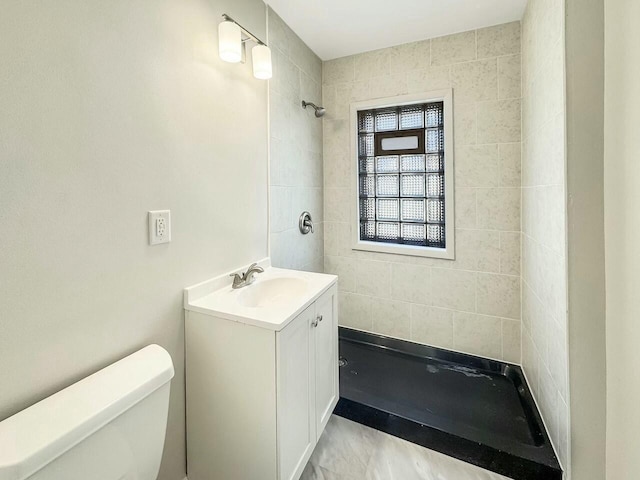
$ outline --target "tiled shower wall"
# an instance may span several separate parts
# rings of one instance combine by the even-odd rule
[[[323,64],[323,98],[327,111],[324,127],[325,245],[325,271],[340,275],[340,322],[346,326],[451,349],[519,363],[521,358],[520,287],[520,182],[521,130],[520,22],[507,24],[418,42],[328,61]],[[444,260],[356,251],[351,249],[350,225],[351,213],[357,204],[350,191],[350,168],[355,159],[350,158],[349,119],[349,102],[413,93],[427,92],[445,88],[454,88],[456,240],[456,260]]]
[[[273,265],[277,267],[317,271],[323,271],[323,208],[322,121],[315,117],[311,108],[304,110],[301,106],[302,99],[321,104],[322,62],[280,18],[272,9],[268,10],[268,31],[269,45],[272,51],[273,77],[269,83],[270,133],[270,254]],[[298,218],[303,211],[309,211],[314,221],[314,232],[303,236],[298,229]]]
[[[560,0],[530,0],[523,21],[523,150],[522,173],[522,312],[523,319],[522,356],[523,367],[563,466],[567,467],[569,422],[568,395],[567,304],[565,174],[565,156],[564,2]]]

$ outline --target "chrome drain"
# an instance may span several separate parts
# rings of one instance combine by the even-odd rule
[[[343,367],[347,365],[348,365],[348,363],[347,359],[341,356],[340,356],[338,361],[339,367]]]

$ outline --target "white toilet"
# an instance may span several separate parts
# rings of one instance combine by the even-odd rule
[[[159,345],[150,345],[24,410],[0,423],[0,480],[156,480],[160,465],[166,430],[170,385],[174,372],[171,356]]]

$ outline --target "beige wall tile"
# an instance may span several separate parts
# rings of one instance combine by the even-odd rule
[[[324,218],[326,221],[341,222],[349,222],[351,217],[350,216],[351,200],[349,188],[325,188],[325,192],[324,199],[325,203],[324,210]]]
[[[350,102],[365,100],[369,98],[369,80],[361,81],[340,84],[336,85],[335,103],[335,112],[333,112],[333,117],[339,118],[349,119],[350,111]],[[330,114],[331,112],[326,113]]]
[[[526,280],[521,277],[521,318],[523,329],[527,331],[530,335],[532,331],[531,305],[530,305],[532,292],[530,287]]]
[[[382,49],[380,50],[370,51],[354,56],[355,80],[367,80],[374,77],[382,76],[386,76],[393,72],[390,71],[389,66],[391,51],[388,49]]]
[[[455,167],[455,173],[456,187],[495,187],[500,186],[500,169],[501,165],[498,145],[461,145],[456,148]]]
[[[520,275],[520,265],[521,257],[520,253],[521,237],[521,232],[500,232],[500,273],[511,275]]]
[[[323,144],[323,154],[324,158],[350,158],[349,139],[348,133],[345,134],[345,130],[348,132],[348,121],[344,120],[332,120],[328,119],[323,121],[323,131],[324,135]],[[324,176],[329,175],[325,168]]]
[[[322,91],[322,105],[326,107],[327,109],[324,119],[325,120],[334,118],[334,114],[336,99],[336,85],[332,84],[328,85],[324,84],[325,85],[321,85]],[[324,125],[324,121],[322,122]]]
[[[454,139],[456,147],[462,145],[477,144],[477,123],[476,104],[457,104],[454,99]],[[488,144],[492,142],[484,142]]]
[[[269,88],[273,91],[289,97],[294,96],[299,96],[300,92],[300,83],[299,70],[289,59],[287,55],[276,49],[272,52],[272,58],[273,78],[270,82]]]
[[[477,30],[477,44],[478,58],[493,57],[520,53],[520,37],[521,33],[520,22],[513,22],[485,28]]]
[[[450,73],[450,66],[432,66],[432,67],[416,70],[407,71],[407,87],[408,93],[423,93],[448,88],[451,86]]]
[[[477,225],[476,219],[477,215],[476,204],[476,188],[460,187],[456,187],[455,192],[455,224],[456,228],[476,229]]]
[[[560,185],[553,185],[549,186],[529,187],[523,189],[523,231],[541,244],[549,248],[559,255],[564,255],[565,233],[565,216],[564,187]]]
[[[325,232],[325,254],[329,255],[338,256],[349,257],[353,256],[353,252],[351,249],[350,223],[324,222]]]
[[[391,269],[392,273],[391,280],[391,295],[393,299],[420,304],[430,304],[430,281],[431,273],[429,267],[420,266],[418,265],[393,263]]]
[[[374,331],[381,334],[403,339],[410,339],[410,304],[393,300],[377,298],[371,298],[371,306],[372,318]]]
[[[391,298],[391,263],[366,260],[358,260],[357,265],[356,291],[361,294],[382,298]]]
[[[521,98],[521,59],[520,55],[512,55],[510,56],[502,57],[498,58],[498,97],[501,99]]]
[[[450,263],[451,268],[488,272],[500,272],[500,231],[456,229],[456,255],[455,262]]]
[[[356,288],[356,260],[348,257],[338,257],[325,255],[324,260],[324,269],[325,273],[338,275],[338,286],[340,291],[351,292],[355,292]]]
[[[339,293],[339,323],[340,325],[367,331],[373,331],[373,323],[371,315],[371,298],[366,296],[349,293]]]
[[[287,260],[287,244],[288,232],[270,232],[270,245],[271,243],[270,255],[271,261],[273,265],[281,265],[285,268],[289,268],[290,264]]]
[[[521,115],[520,106],[521,102],[518,98],[513,100],[503,100],[492,102],[484,102],[477,105],[477,140],[479,144],[488,143],[505,143],[520,142],[521,138],[521,134],[520,119]]]
[[[468,61],[476,59],[476,31],[471,31],[435,38],[431,40],[431,65],[444,65]]]
[[[567,348],[567,338],[566,329],[561,327],[556,321],[549,321],[548,334],[549,340],[547,356],[545,363],[548,367],[553,380],[560,396],[564,398],[568,398],[568,371]]]
[[[281,232],[292,228],[295,226],[291,208],[293,195],[292,188],[279,186],[272,186],[270,193],[270,208],[271,212],[270,219],[270,229],[272,233]]]
[[[285,134],[289,125],[291,124],[291,119],[293,107],[290,99],[272,90],[269,97],[270,115],[270,134],[272,138],[287,140],[289,139]]]
[[[290,47],[289,56],[292,62],[299,67],[301,71],[320,82],[322,77],[322,62],[316,54],[303,42],[296,35],[296,41],[290,42]]]
[[[432,276],[432,302],[433,306],[441,307],[470,312],[474,312],[476,308],[476,272],[439,268],[434,268],[431,270]]]
[[[570,426],[570,420],[569,409],[565,400],[560,396],[558,400],[559,416],[559,425],[557,451],[561,465],[567,467],[569,460],[569,446],[570,440],[569,436]]]
[[[411,307],[411,340],[417,342],[449,349],[453,348],[453,311],[440,308],[413,304]]]
[[[558,444],[558,417],[559,415],[557,390],[550,373],[545,365],[541,364],[539,372],[539,387],[537,399],[550,436],[554,445]]]
[[[273,10],[269,8],[268,11],[269,39],[269,44],[272,50],[277,49],[286,54],[289,54],[289,43],[294,39],[296,35],[290,28]]]
[[[525,131],[526,135],[523,142],[523,170],[522,186],[558,185],[564,183],[564,157],[565,153],[564,114],[559,114],[532,132]]]
[[[301,98],[308,99],[313,102],[322,105],[322,85],[319,77],[313,77],[302,70],[299,70],[300,78],[300,94]],[[314,116],[305,115],[305,118],[310,125],[319,129],[322,130],[321,122],[318,122]],[[304,113],[304,109],[302,109],[303,115]]]
[[[469,353],[488,357],[496,359],[501,359],[502,355],[502,323],[501,319],[489,316],[479,315],[468,313],[454,312],[454,348]]]
[[[507,187],[521,187],[521,144],[518,143],[499,144],[500,170],[500,186]]]
[[[323,78],[323,84],[332,84],[350,82],[354,80],[355,69],[354,66],[354,56],[348,56],[324,62],[322,70]]]
[[[371,99],[378,98],[402,95],[407,93],[407,85],[406,74],[402,73],[400,74],[396,74],[380,77],[371,78],[369,82],[369,94]]]
[[[343,151],[334,151],[334,155],[324,155],[324,186],[328,188],[349,188],[350,186],[351,167],[348,154]]]
[[[320,257],[318,258],[313,260],[305,265],[302,266],[300,270],[305,271],[317,273],[324,273],[324,258]]]
[[[519,364],[521,363],[521,324],[519,321],[515,321],[503,319],[502,322],[502,348],[503,352],[502,359],[508,362]]]
[[[407,72],[427,68],[430,66],[430,40],[426,40],[395,46],[391,48],[388,62],[390,73],[398,71]]]
[[[535,346],[528,332],[525,329],[522,333],[522,365],[531,390],[537,394],[539,385],[539,356]]]
[[[526,306],[526,314],[528,317],[527,324],[530,329],[530,334],[542,362],[548,357],[550,334],[549,330],[552,320],[549,315],[544,306],[534,291],[530,289],[527,284],[527,288],[523,290],[523,306]]]
[[[479,272],[477,275],[477,309],[478,313],[514,319],[520,319],[520,277]]]
[[[451,82],[454,92],[456,102],[461,103],[467,103],[480,101],[495,100],[498,98],[498,76],[497,59],[494,58],[453,65],[451,67]]]
[[[520,189],[516,188],[499,188],[489,189],[481,188],[477,190],[477,226],[483,228],[510,231],[520,231]]]
[[[305,210],[310,212],[315,225],[321,224],[323,217],[323,189],[320,187],[312,187],[308,186],[301,186],[289,187],[291,191],[291,219],[290,228],[297,229],[297,224],[300,214]]]

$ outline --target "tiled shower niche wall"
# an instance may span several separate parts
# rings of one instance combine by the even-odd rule
[[[328,61],[323,63],[323,101],[327,111],[324,122],[324,148],[325,272],[340,274],[340,320],[346,326],[460,351],[520,363],[520,159],[521,145],[520,22],[507,24],[418,42]],[[351,249],[350,222],[356,205],[350,189],[351,167],[349,129],[349,102],[439,90],[453,87],[454,107],[456,260],[445,260],[356,251]]]

